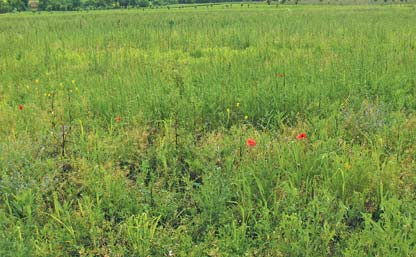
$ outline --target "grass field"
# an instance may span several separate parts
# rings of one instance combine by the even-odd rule
[[[56,13],[25,13],[0,15],[0,256],[355,256],[416,256],[416,7],[411,5],[397,6],[277,6],[226,4],[211,7]]]

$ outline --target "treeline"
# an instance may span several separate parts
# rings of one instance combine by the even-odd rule
[[[0,13],[22,11],[33,9],[43,11],[73,11],[80,10],[103,9],[109,9],[133,7],[147,7],[154,6],[154,7],[166,5],[178,4],[209,3],[224,2],[224,0],[41,0],[34,2],[29,2],[29,0],[0,0]],[[228,0],[226,2],[241,2],[241,0]]]
[[[214,3],[225,2],[241,2],[241,0],[0,0],[0,13],[13,12],[17,12],[29,10],[50,11],[70,11],[87,10],[102,9],[133,8],[138,7],[142,8],[147,7],[156,7],[165,5],[182,4]],[[265,1],[269,4],[274,3],[278,3],[283,4],[287,2],[297,4],[301,2],[305,2],[312,3],[316,2],[320,3],[327,2],[332,2],[340,4],[344,0],[251,0],[251,2],[261,2]],[[410,0],[370,0],[366,3],[374,2],[372,3],[389,3],[406,3]],[[357,0],[352,0],[353,3],[357,3]]]

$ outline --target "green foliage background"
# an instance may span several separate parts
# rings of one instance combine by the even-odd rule
[[[329,0],[265,0],[267,1],[257,0],[248,1],[234,0],[223,1],[219,0],[0,0],[0,13],[15,12],[19,12],[28,10],[37,11],[82,11],[110,9],[143,8],[159,8],[166,6],[169,8],[185,8],[203,6],[223,5],[227,7],[231,7],[232,3],[237,4],[247,4],[247,6],[267,3],[267,5],[280,5],[284,4],[291,5],[296,5],[301,4],[312,5],[316,4],[323,5],[356,5],[381,4],[385,5],[404,4],[414,4],[416,0]]]

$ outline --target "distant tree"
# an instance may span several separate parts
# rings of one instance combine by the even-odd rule
[[[26,8],[25,3],[21,0],[8,0],[8,4],[10,9],[13,10],[21,11],[26,10]]]
[[[78,9],[81,5],[81,1],[79,0],[71,0],[72,8],[74,9]]]
[[[48,0],[39,0],[39,4],[38,9],[41,10],[46,10],[46,8],[48,4]]]
[[[150,4],[148,0],[139,0],[138,2],[138,6],[141,7],[148,7]]]
[[[7,0],[0,0],[0,13],[4,13],[12,11],[11,10],[10,6]]]
[[[93,0],[94,2],[94,7],[102,9],[103,8],[107,7],[108,3],[106,0]]]
[[[129,2],[129,0],[120,0],[118,1],[120,6],[126,8],[128,6]]]
[[[179,0],[178,3],[181,4],[190,4],[195,3],[195,0]]]

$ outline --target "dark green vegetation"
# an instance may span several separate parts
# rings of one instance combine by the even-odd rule
[[[412,7],[303,7],[246,9],[234,6],[232,10],[216,7],[212,9],[124,11],[94,12],[87,14],[39,14],[2,15],[0,21],[0,256],[167,256],[170,250],[176,256],[413,256],[416,250],[416,161],[416,9]],[[249,137],[258,143],[253,147],[245,146]],[[300,132],[308,134],[306,139],[296,140]]]
[[[227,8],[232,7],[232,3],[243,6],[244,5],[250,8],[250,4],[255,5],[265,3],[277,7],[281,5],[316,4],[340,5],[375,4],[383,4],[385,5],[415,3],[416,0],[281,0],[277,1],[271,0],[255,0],[242,2],[241,0],[230,0],[226,1],[218,0],[0,0],[0,13],[13,12],[17,12],[29,10],[36,11],[82,11],[125,8],[160,8],[167,7],[168,9],[173,8],[187,8],[191,7],[195,8],[205,6],[223,5]]]

